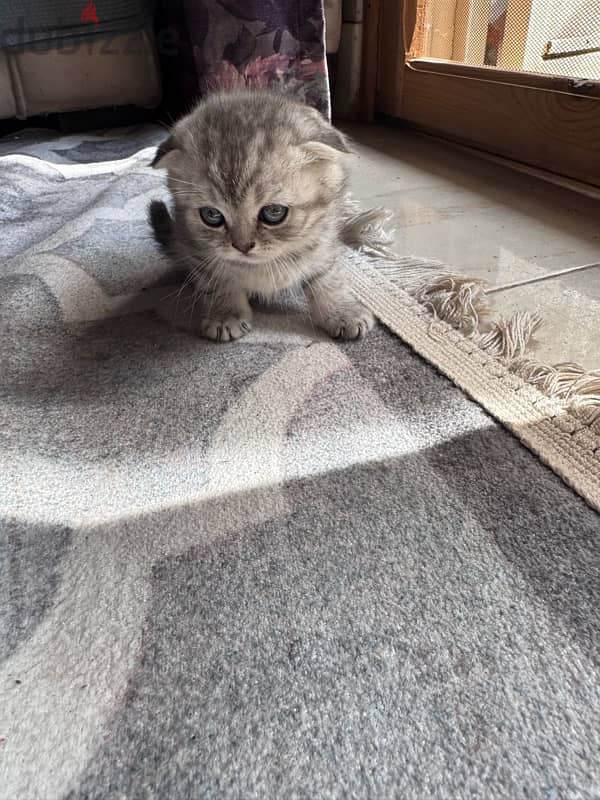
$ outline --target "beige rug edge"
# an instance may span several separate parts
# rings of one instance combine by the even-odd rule
[[[570,410],[573,398],[568,401],[549,395],[511,369],[506,359],[486,352],[481,335],[466,334],[430,311],[427,307],[386,275],[377,258],[370,260],[362,258],[349,263],[354,291],[363,303],[391,330],[513,433],[593,508],[600,512],[600,412],[596,414],[595,398],[580,414]],[[417,270],[423,265],[431,271],[431,262],[405,259],[405,265],[397,270]]]

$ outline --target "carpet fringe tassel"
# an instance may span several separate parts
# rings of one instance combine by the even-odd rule
[[[587,371],[578,364],[570,362],[564,362],[550,366],[529,358],[525,358],[516,360],[511,366],[511,371],[538,388],[546,395],[557,399],[564,403],[570,410],[574,411],[590,425],[600,424],[600,370]]]
[[[342,238],[345,244],[353,249],[387,258],[394,257],[389,247],[394,242],[393,230],[389,229],[388,225],[393,215],[389,210],[380,207],[364,211],[358,211],[356,203],[348,198],[345,203],[344,211],[345,219],[341,232]]]
[[[502,319],[493,323],[491,330],[483,333],[476,333],[472,338],[482,350],[499,359],[508,365],[512,365],[515,360],[525,355],[531,339],[533,335],[542,323],[541,317],[536,313],[524,312],[517,312],[508,319]]]
[[[589,425],[600,425],[600,370],[588,371],[574,363],[547,365],[526,356],[532,337],[543,323],[538,313],[518,312],[508,319],[487,323],[490,308],[485,281],[452,273],[436,260],[420,259],[417,268],[413,257],[398,257],[390,248],[394,236],[387,226],[393,215],[382,207],[359,213],[351,200],[345,206],[346,218],[342,231],[342,239],[351,248],[371,256],[378,274],[384,279],[404,290],[432,313],[431,335],[435,335],[436,323],[444,323],[461,332],[489,355],[497,359],[510,371],[554,400],[559,402],[564,409],[578,416]]]

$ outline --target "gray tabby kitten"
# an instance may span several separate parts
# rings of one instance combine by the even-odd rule
[[[348,177],[342,154],[349,152],[344,136],[325,121],[318,111],[274,93],[246,91],[211,95],[175,125],[168,139],[160,147],[152,165],[168,170],[168,184],[174,200],[174,219],[163,202],[151,202],[150,218],[157,241],[190,272],[198,298],[200,334],[216,341],[236,340],[251,329],[252,317],[249,297],[270,298],[283,290],[303,286],[314,322],[336,338],[353,339],[363,336],[374,324],[373,315],[352,296],[343,269],[343,247],[340,236],[342,220],[341,205]]]

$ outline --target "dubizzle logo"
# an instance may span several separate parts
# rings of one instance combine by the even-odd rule
[[[94,0],[89,0],[88,4],[83,9],[81,13],[81,21],[84,25],[86,23],[93,22],[96,26],[99,22],[96,5],[95,6]]]

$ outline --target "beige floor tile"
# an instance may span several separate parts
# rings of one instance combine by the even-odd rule
[[[378,126],[351,126],[346,129],[353,139],[356,151],[352,188],[364,205],[385,205],[393,211],[396,234],[395,248],[400,253],[438,258],[463,273],[484,277],[494,286],[556,272],[569,267],[600,261],[600,202],[478,158],[400,129]]]
[[[541,281],[511,289],[495,292],[490,296],[495,315],[508,316],[516,310],[538,310],[545,322],[536,335],[534,350],[537,357],[545,363],[557,363],[563,361],[573,361],[589,369],[600,369],[600,266],[554,278],[546,278]]]

